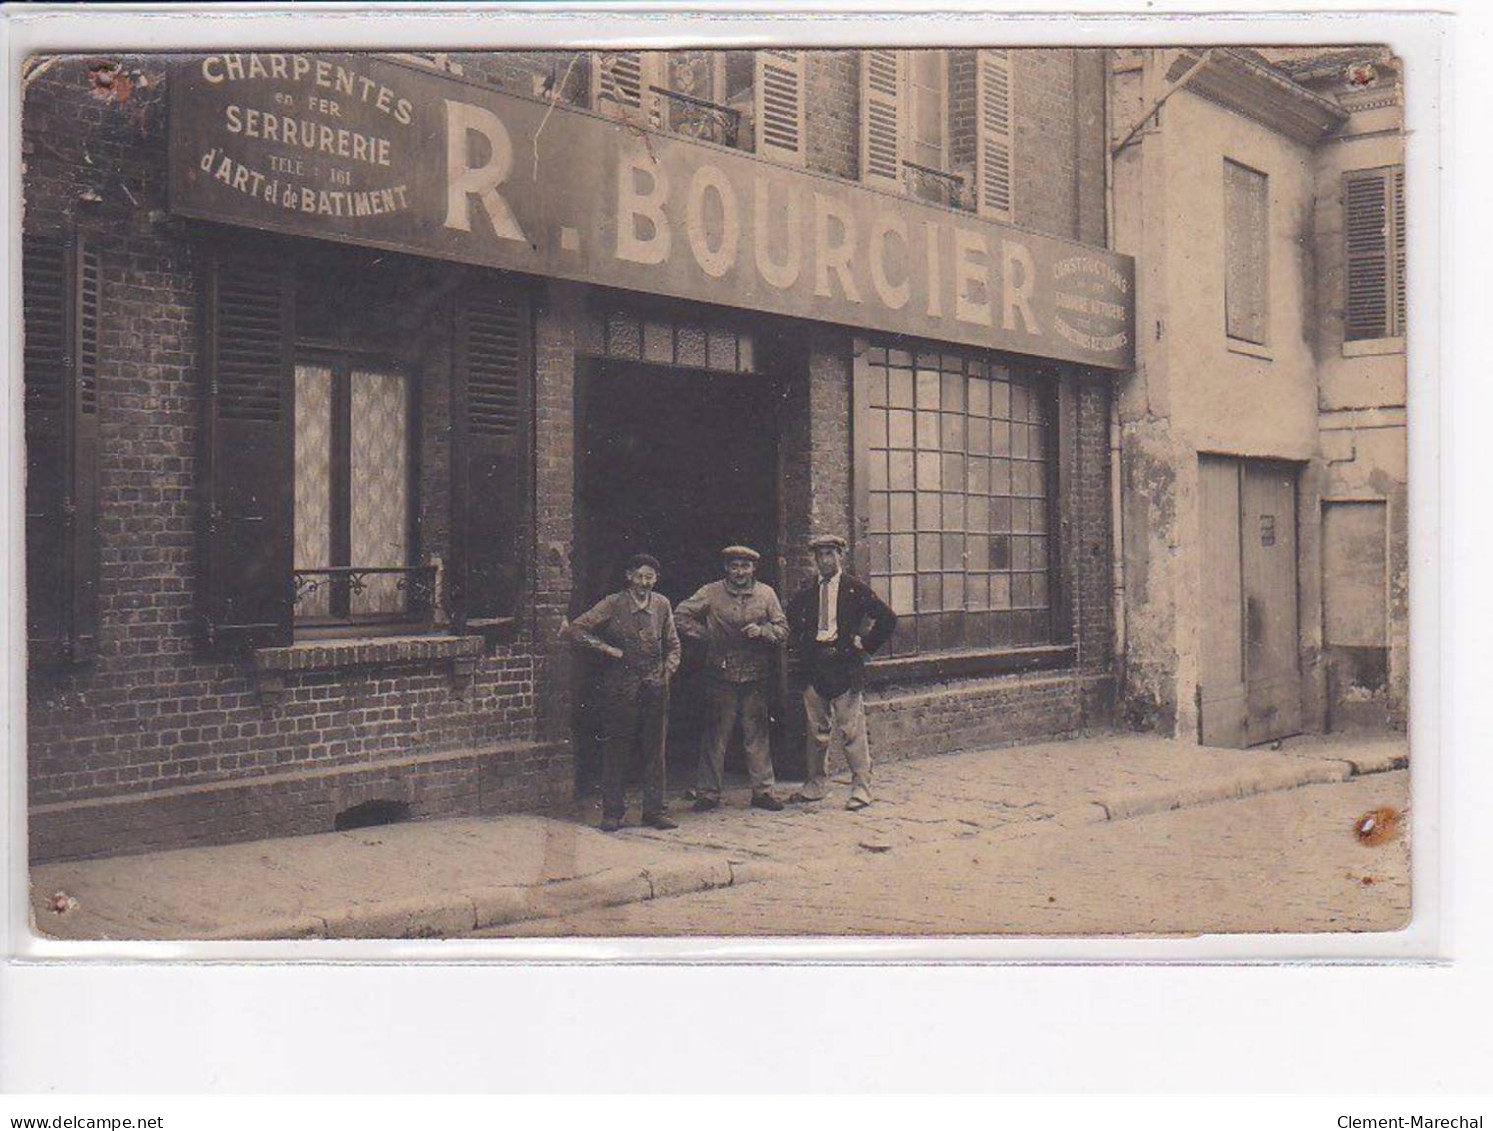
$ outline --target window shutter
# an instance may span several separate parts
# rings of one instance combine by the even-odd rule
[[[450,596],[452,618],[457,627],[479,627],[495,619],[516,616],[523,577],[522,524],[528,480],[527,475],[531,357],[529,304],[523,292],[498,281],[484,280],[467,285],[458,293],[453,398],[453,528]]]
[[[797,50],[761,50],[756,53],[755,99],[754,114],[757,128],[756,151],[758,155],[791,164],[802,164],[804,160],[804,126],[805,52]]]
[[[1263,345],[1268,341],[1269,183],[1267,175],[1225,159],[1224,166],[1225,287],[1225,322],[1227,337]]]
[[[1346,285],[1344,334],[1347,340],[1373,339],[1392,336],[1391,220],[1390,185],[1385,170],[1371,170],[1346,174],[1345,195]]]
[[[97,439],[100,266],[97,248],[87,237],[35,234],[23,238],[24,395],[26,458],[27,641],[32,660],[40,664],[86,660],[98,652]]]
[[[27,626],[30,657],[37,664],[53,663],[65,657],[66,613],[64,570],[60,567],[66,554],[64,528],[69,370],[70,270],[67,240],[62,236],[26,234],[23,239],[23,337],[24,385]]]
[[[292,290],[286,258],[223,246],[209,252],[206,276],[205,427],[206,451],[202,586],[206,642],[212,648],[225,651],[290,643],[293,607],[293,539],[294,376],[292,350]]]
[[[1396,336],[1405,335],[1407,326],[1406,313],[1406,216],[1403,168],[1396,168],[1393,173],[1392,186],[1392,214],[1393,218],[1392,233],[1394,245],[1394,271],[1392,276],[1394,321],[1393,332]]]
[[[891,188],[901,188],[901,126],[900,113],[903,100],[904,68],[902,52],[894,50],[869,50],[861,52],[861,136],[860,143],[862,180],[868,184]]]
[[[1006,221],[1013,220],[1013,181],[1014,131],[1012,107],[1012,71],[1009,51],[1002,49],[983,49],[978,51],[976,74],[977,129],[976,152],[977,208],[979,214]]]
[[[593,108],[603,110],[620,107],[637,109],[643,107],[648,81],[645,53],[640,51],[593,52],[593,60],[596,80],[593,86]]]
[[[70,542],[66,571],[70,616],[69,649],[74,661],[97,655],[99,610],[98,589],[98,480],[99,432],[98,421],[100,342],[101,262],[98,247],[88,236],[79,236],[73,248],[76,314],[72,324],[74,371],[71,423],[70,479],[65,498],[65,526]]]

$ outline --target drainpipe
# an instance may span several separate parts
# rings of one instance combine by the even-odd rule
[[[1123,497],[1121,487],[1121,432],[1119,412],[1119,391],[1117,382],[1111,388],[1109,403],[1109,440],[1112,553],[1112,605],[1115,673],[1117,698],[1123,692],[1127,642],[1127,622],[1125,602],[1124,535]],[[1114,55],[1111,49],[1104,50],[1103,119],[1104,143],[1105,227],[1105,247],[1113,251],[1115,242],[1114,149],[1111,143],[1113,124],[1112,88]]]

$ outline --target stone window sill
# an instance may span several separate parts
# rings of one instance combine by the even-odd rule
[[[872,660],[866,668],[867,684],[873,686],[1063,669],[1073,667],[1077,650],[1070,644],[997,650],[962,652]]]
[[[259,648],[252,653],[252,661],[262,700],[269,706],[282,701],[287,673],[328,671],[359,667],[417,663],[450,663],[453,686],[460,695],[470,687],[477,660],[485,650],[484,637],[479,635],[404,635],[400,636],[305,640],[286,646]]]
[[[1268,346],[1232,338],[1227,341],[1228,352],[1260,360],[1273,361],[1273,353]]]
[[[1342,345],[1342,357],[1359,357],[1397,355],[1405,353],[1405,339],[1401,336],[1394,337],[1371,339],[1345,340]]]

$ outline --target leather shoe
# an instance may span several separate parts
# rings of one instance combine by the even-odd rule
[[[606,832],[612,832],[619,831],[622,827],[622,818],[607,816],[602,819],[600,826],[601,831]]]
[[[692,807],[695,812],[705,812],[717,809],[720,803],[718,799],[701,796],[696,798]]]
[[[769,793],[765,793],[752,796],[751,807],[774,812],[784,810],[784,804],[779,798]]]
[[[673,830],[679,827],[678,823],[665,814],[660,813],[644,817],[641,824],[654,829],[664,831]]]

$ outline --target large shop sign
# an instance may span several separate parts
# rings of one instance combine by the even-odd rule
[[[725,305],[1114,368],[1129,368],[1133,355],[1133,262],[1126,256],[1045,236],[561,106],[517,98],[373,56],[260,53],[206,56],[183,65],[173,80],[171,127],[171,208],[185,215]]]

